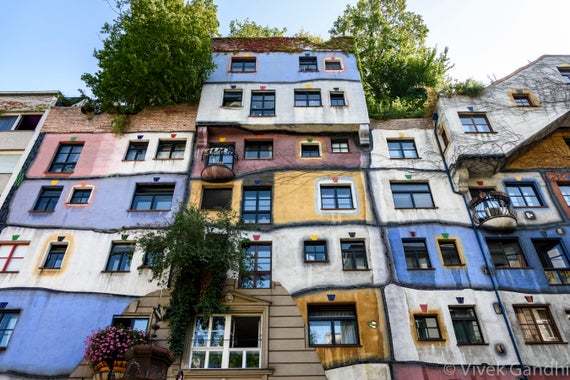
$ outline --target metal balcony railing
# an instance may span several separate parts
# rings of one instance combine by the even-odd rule
[[[228,147],[213,147],[205,150],[203,154],[203,158],[205,162],[206,166],[220,165],[228,167],[229,169],[233,169],[234,164],[237,160],[237,156],[232,148]]]
[[[479,226],[483,226],[483,225],[496,228],[500,228],[515,227],[517,218],[510,199],[508,195],[501,192],[492,191],[487,193],[481,193],[481,195],[470,202],[469,207],[475,222]]]

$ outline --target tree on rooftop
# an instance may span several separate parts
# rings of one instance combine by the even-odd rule
[[[112,24],[106,23],[101,30],[104,35],[103,48],[94,52],[99,68],[94,74],[85,73],[82,78],[94,94],[103,110],[124,113],[135,113],[147,106],[167,105],[197,101],[204,81],[214,67],[211,54],[211,37],[217,35],[218,25],[215,6],[213,0],[117,0],[119,14]]]
[[[428,29],[421,16],[406,9],[406,0],[359,0],[355,6],[348,5],[344,12],[335,22],[330,32],[332,36],[354,36],[356,53],[358,57],[370,113],[374,116],[392,116],[421,115],[428,96],[429,89],[441,86],[445,81],[445,75],[450,66],[446,51],[439,53],[435,49],[425,46]]]
[[[273,37],[284,37],[287,31],[287,28],[280,28],[260,25],[253,21],[247,18],[241,20],[237,19],[230,22],[229,27],[230,31],[229,33],[229,37],[246,38]]]

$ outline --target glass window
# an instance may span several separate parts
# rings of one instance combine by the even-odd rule
[[[566,184],[559,184],[559,189],[567,206],[570,206],[570,185]]]
[[[246,263],[240,276],[240,287],[245,289],[266,288],[271,288],[271,244],[251,244],[246,247]]]
[[[50,167],[49,172],[56,173],[72,173],[79,159],[83,146],[83,144],[60,144],[53,160]]]
[[[333,210],[354,209],[353,201],[352,197],[351,186],[339,186],[321,185],[320,189],[321,191],[321,209],[326,210]]]
[[[442,338],[437,316],[433,315],[414,315],[416,329],[418,340],[423,341],[437,340],[442,340]]]
[[[42,114],[36,114],[32,115],[30,114],[28,115],[22,115],[18,124],[15,129],[20,131],[23,130],[30,131],[34,131],[39,123],[42,117]]]
[[[388,145],[390,158],[394,159],[403,158],[418,158],[418,156],[414,140],[388,140]]]
[[[299,70],[302,72],[314,72],[318,71],[317,57],[305,56],[303,57],[299,57]]]
[[[37,212],[53,212],[56,206],[61,194],[63,187],[45,187],[45,186],[41,188],[40,193],[37,199],[33,210]]]
[[[145,159],[147,149],[148,145],[148,142],[130,141],[125,159],[127,161],[144,161]]]
[[[203,188],[202,203],[201,208],[208,210],[231,209],[232,195],[232,188]]]
[[[427,247],[425,239],[402,239],[402,243],[408,269],[428,269],[432,268]]]
[[[65,254],[67,249],[67,244],[51,244],[49,250],[47,257],[43,266],[44,269],[60,269]]]
[[[73,192],[69,203],[72,204],[87,204],[91,195],[92,189],[73,189]]]
[[[483,344],[484,342],[480,326],[473,307],[450,307],[449,308],[455,334],[458,345],[464,345]]]
[[[443,262],[445,266],[453,266],[462,265],[461,257],[460,257],[456,241],[454,240],[442,240],[438,240],[438,245],[440,249],[441,255],[442,253]]]
[[[251,105],[250,116],[261,117],[270,117],[275,116],[275,106],[276,108],[275,92],[273,91],[257,92],[259,91],[252,91],[252,96]]]
[[[223,145],[213,145],[209,148],[207,150],[205,155],[207,166],[218,165],[222,165],[227,167],[233,169],[234,162],[236,157],[235,154],[235,150],[233,145],[225,144]]]
[[[353,345],[359,344],[356,313],[354,305],[308,305],[309,334],[309,346],[330,346]]]
[[[160,140],[158,146],[157,150],[156,159],[162,159],[166,160],[171,159],[184,159],[184,153],[186,146],[186,140],[170,140],[164,141],[166,140]]]
[[[348,139],[332,139],[331,142],[332,153],[349,153],[349,143]]]
[[[343,270],[368,270],[366,251],[364,241],[353,241],[341,240],[341,248],[343,264]]]
[[[522,94],[514,94],[513,97],[514,100],[516,105],[519,107],[528,107],[532,106],[532,104],[528,95]]]
[[[4,131],[8,131],[12,130],[13,127],[18,118],[17,114],[12,116],[0,116],[0,132]]]
[[[566,252],[560,239],[533,239],[532,241],[543,267],[549,284],[554,285],[566,285],[570,284],[570,263]]]
[[[541,201],[536,192],[534,184],[530,183],[518,183],[516,184],[507,184],[505,187],[508,195],[514,207],[541,207],[542,205]]]
[[[327,248],[326,241],[304,241],[304,258],[305,262],[327,262]]]
[[[8,347],[9,342],[13,333],[18,317],[18,311],[0,311],[0,348],[4,348]]]
[[[273,157],[272,153],[273,153],[273,141],[245,141],[245,159],[251,160],[268,159],[272,159]]]
[[[167,211],[171,209],[175,185],[173,184],[137,184],[131,207],[132,210],[143,211],[153,210],[162,211]]]
[[[416,208],[434,208],[434,205],[430,189],[428,183],[391,183],[391,187],[395,208],[407,209]]]
[[[495,238],[491,239],[487,239],[487,245],[491,254],[494,266],[498,269],[505,268],[526,268],[527,264],[524,255],[517,239],[498,239]]]
[[[242,90],[224,90],[223,101],[223,107],[241,107],[242,105],[242,98],[243,94]]]
[[[331,106],[334,107],[342,107],[346,106],[346,104],[344,92],[330,92],[330,96]]]
[[[322,107],[321,94],[320,90],[295,90],[294,97],[295,102],[295,107]]]
[[[526,306],[513,306],[520,326],[522,330],[524,339],[526,343],[540,343],[561,342],[561,338],[559,332],[548,307],[546,306],[540,306],[532,307],[524,305]]]
[[[301,147],[301,157],[304,158],[316,158],[320,157],[320,146],[317,144],[302,144]]]
[[[342,65],[340,60],[327,59],[326,61],[325,59],[325,70],[330,71],[341,71],[342,69]]]
[[[119,328],[137,330],[143,332],[147,332],[149,322],[149,318],[145,317],[125,316],[114,316],[113,318],[112,325]]]
[[[133,243],[112,243],[111,251],[106,268],[106,272],[128,272],[130,269],[130,265],[132,257],[134,252],[135,246]]]
[[[565,68],[560,67],[562,68],[558,68],[559,72],[564,79],[566,83],[570,84],[570,68]]]
[[[238,73],[250,73],[256,71],[256,57],[231,57],[231,72]]]
[[[208,319],[200,316],[196,318],[191,345],[190,367],[207,369],[214,368],[259,368],[262,342],[261,335],[261,318],[257,316],[214,315]]]
[[[271,223],[272,199],[272,193],[271,188],[244,188],[242,206],[242,221],[247,224],[267,224]]]
[[[459,117],[462,125],[465,132],[470,133],[491,133],[492,130],[485,114],[461,114],[460,112]]]
[[[145,252],[143,256],[142,265],[143,268],[149,268],[153,267],[156,262],[158,257],[158,253],[156,252],[148,251],[150,252]]]

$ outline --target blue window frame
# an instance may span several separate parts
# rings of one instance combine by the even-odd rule
[[[0,348],[7,348],[15,327],[18,318],[19,312],[14,310],[8,311],[9,310],[0,311]]]

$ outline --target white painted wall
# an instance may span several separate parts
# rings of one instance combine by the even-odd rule
[[[326,376],[328,380],[346,380],[350,379],[369,380],[390,380],[391,378],[390,370],[388,364],[370,363],[364,364],[357,364],[325,371]]]

